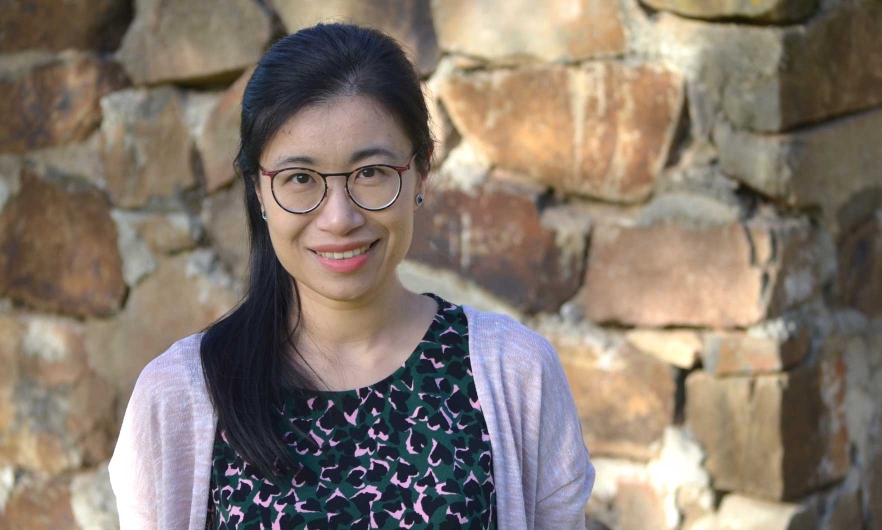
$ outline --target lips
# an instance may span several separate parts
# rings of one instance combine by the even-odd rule
[[[353,251],[364,247],[368,247],[379,240],[363,240],[361,241],[356,241],[340,244],[331,244],[309,247],[310,250],[318,254],[327,253],[344,253],[348,251]]]

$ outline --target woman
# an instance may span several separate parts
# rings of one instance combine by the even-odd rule
[[[430,293],[418,294],[405,289],[395,274],[411,243],[414,217],[423,201],[433,147],[425,102],[416,70],[395,40],[375,30],[332,23],[302,30],[276,43],[259,63],[246,88],[242,101],[241,147],[235,164],[245,180],[251,256],[247,293],[237,308],[202,332],[178,342],[143,369],[130,401],[109,470],[123,529],[287,528],[585,528],[583,510],[595,480],[573,399],[555,351],[544,338],[507,317],[454,304]]]

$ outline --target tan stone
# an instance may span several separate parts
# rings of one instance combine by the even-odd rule
[[[773,500],[790,500],[844,477],[849,468],[849,443],[845,420],[845,369],[841,356],[832,356],[811,367],[788,373],[750,378],[733,377],[718,379],[703,372],[693,372],[687,379],[686,419],[707,452],[706,466],[713,478],[715,488],[728,491],[736,491]]]
[[[882,55],[877,53],[882,45],[882,5],[878,2],[846,2],[811,19],[805,26],[795,25],[777,28],[711,23],[689,20],[665,14],[659,17],[649,46],[659,48],[663,55],[694,81],[702,96],[724,112],[727,119],[737,127],[762,132],[783,131],[877,106],[882,102]]]
[[[811,333],[807,327],[803,327],[791,336],[785,338],[757,337],[741,332],[714,332],[705,335],[702,359],[705,370],[719,376],[726,375],[778,372],[793,367],[805,358],[809,350],[811,339]]]
[[[688,369],[695,365],[702,349],[702,339],[698,333],[690,330],[666,330],[636,329],[626,333],[625,337],[634,347],[663,361],[678,367]]]
[[[235,278],[244,279],[247,272],[249,253],[249,240],[248,223],[246,215],[244,183],[240,179],[230,187],[205,198],[202,210],[202,222],[209,240],[221,261],[225,264]]]
[[[665,162],[681,111],[683,91],[679,77],[659,66],[591,63],[579,68],[559,66],[534,66],[518,69],[487,72],[456,72],[442,87],[441,96],[454,124],[463,136],[485,153],[499,167],[512,170],[529,177],[541,185],[555,187],[567,192],[617,201],[636,202],[648,197]]]
[[[84,142],[73,144],[68,144],[30,151],[23,156],[27,166],[37,174],[61,178],[74,177],[85,181],[100,189],[106,188],[106,181],[101,149],[101,134],[96,131]]]
[[[837,298],[840,303],[857,309],[869,316],[882,316],[882,208],[877,214],[855,228],[853,232],[843,235],[839,241],[838,284]]]
[[[0,530],[49,530],[72,529],[78,528],[71,506],[70,478],[65,476],[57,477],[39,477],[27,475],[21,480],[8,503],[6,509],[0,518]]]
[[[0,53],[33,48],[58,51],[70,48],[83,49],[100,49],[110,51],[117,47],[131,15],[129,3],[123,0],[101,0],[86,2],[59,2],[51,0],[29,0],[5,3],[3,9],[4,15],[0,20]]]
[[[95,469],[76,475],[71,482],[71,506],[79,528],[86,530],[119,530],[119,517],[114,494],[111,487],[107,464],[105,463]]]
[[[157,0],[135,0],[136,16],[124,37],[117,56],[128,74],[137,85],[154,84],[170,81],[207,82],[234,76],[259,60],[271,35],[270,19],[258,4],[250,0],[218,0],[208,3],[197,0],[179,0],[172,2]]]
[[[591,239],[585,281],[575,302],[584,308],[586,316],[596,322],[614,322],[651,327],[682,325],[721,327],[746,326],[775,315],[817,296],[823,283],[832,273],[826,236],[804,222],[755,220],[745,224],[738,223],[701,228],[668,221],[648,226],[625,226],[618,223],[598,222]]]
[[[407,258],[432,266],[455,271],[471,279],[493,294],[521,309],[529,311],[555,311],[576,292],[582,271],[586,235],[565,237],[571,244],[561,245],[558,236],[562,233],[544,225],[539,214],[539,194],[534,190],[498,184],[484,187],[478,194],[470,195],[458,190],[437,190],[427,196],[426,202],[415,215],[413,240]]]
[[[616,1],[562,0],[535,2],[527,0],[434,0],[431,5],[442,49],[451,52],[497,60],[533,58],[545,61],[573,61],[590,58],[614,56],[625,53],[627,45],[620,10]]]
[[[613,340],[598,329],[587,325],[569,326],[547,319],[536,324],[535,328],[552,342],[562,362],[580,414],[586,443],[593,456],[611,456],[642,460],[648,460],[659,450],[665,430],[673,421],[675,389],[674,377],[669,366],[663,362],[639,352],[626,343]]]
[[[206,182],[206,192],[211,193],[228,184],[237,177],[234,162],[239,146],[239,129],[241,118],[241,103],[245,88],[254,70],[249,69],[232,85],[224,92],[212,110],[207,119],[200,136],[195,140],[201,155]]]
[[[733,18],[742,18],[757,22],[782,24],[796,22],[806,18],[814,12],[817,7],[818,0],[670,0],[641,0],[654,9],[670,11],[690,17],[710,19]]]
[[[79,322],[53,317],[23,315],[18,317],[4,317],[0,328],[11,333],[17,340],[4,341],[0,346],[4,371],[0,392],[6,405],[0,411],[0,460],[21,468],[56,473],[109,457],[112,450],[112,444],[108,434],[113,402],[109,386],[89,369],[83,338],[83,327]]]
[[[311,0],[307,1],[287,0],[271,0],[287,30],[292,33],[320,22],[336,22],[349,23],[377,28],[386,32],[401,43],[412,57],[420,72],[429,73],[434,69],[439,58],[439,53],[429,0]]]
[[[120,396],[117,413],[120,421],[135,382],[144,366],[178,340],[197,332],[221,316],[238,301],[231,279],[218,269],[214,255],[205,249],[179,254],[169,258],[160,258],[157,270],[131,291],[124,309],[117,319],[107,321],[95,320],[88,322],[86,333],[86,344],[91,366],[113,386]]]
[[[719,123],[715,129],[714,138],[719,148],[721,169],[726,173],[762,193],[800,208],[821,207],[825,223],[836,234],[863,220],[882,204],[882,152],[876,147],[882,143],[882,110],[874,110],[789,134],[761,135],[733,129],[730,125]]]
[[[133,89],[117,92],[102,98],[101,104],[104,114],[101,130],[108,193],[115,204],[125,207],[141,206],[154,196],[169,196],[195,185],[196,181],[191,164],[191,141],[177,92],[168,86],[155,89]]]
[[[654,489],[648,484],[636,482],[620,482],[618,488],[618,494],[615,499],[615,506],[619,516],[619,529],[624,530],[664,530],[669,528],[666,522],[662,499]]]
[[[869,512],[869,524],[866,530],[882,530],[882,450],[877,450],[874,454],[870,455],[865,465],[864,478],[865,485],[863,493],[863,505],[867,507]]]
[[[55,57],[38,56],[34,59],[15,57],[0,57],[0,113],[4,118],[0,123],[0,152],[19,152],[83,140],[96,128],[101,120],[101,113],[98,101],[102,96],[128,84],[119,65],[112,61],[83,53],[66,53]]]
[[[152,252],[159,254],[174,253],[194,248],[201,236],[202,229],[197,218],[189,213],[180,211],[164,213],[138,212],[115,210],[112,215],[117,222],[129,225],[139,238],[144,241]]]
[[[0,222],[0,293],[36,308],[82,316],[111,314],[118,306],[125,292],[122,274],[122,264],[117,248],[117,235],[105,198],[94,190],[67,190],[31,175],[23,179],[21,192],[2,211]]]

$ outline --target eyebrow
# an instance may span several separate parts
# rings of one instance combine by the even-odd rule
[[[383,156],[393,160],[398,156],[387,148],[379,146],[373,146],[356,151],[350,158],[349,165],[354,164],[360,161],[373,156]],[[289,155],[276,160],[274,164],[276,167],[285,165],[296,164],[317,165],[316,160],[310,157],[301,155]]]

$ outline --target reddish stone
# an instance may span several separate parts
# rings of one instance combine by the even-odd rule
[[[518,69],[454,74],[442,88],[442,99],[457,129],[499,167],[516,171],[544,186],[551,186],[568,192],[618,201],[637,202],[648,197],[666,160],[682,107],[683,91],[680,79],[672,72],[656,66],[633,66],[610,62],[589,64],[577,69],[560,66],[531,66]]]
[[[484,289],[522,309],[530,311],[554,311],[575,294],[582,272],[584,247],[569,248],[558,245],[556,231],[544,226],[540,218],[537,193],[507,185],[486,185],[476,196],[457,190],[437,190],[427,197],[426,203],[415,216],[414,235],[408,258],[434,266],[456,271],[480,284]]]
[[[0,294],[41,309],[82,316],[105,315],[112,313],[119,305],[125,292],[122,274],[122,263],[117,246],[117,233],[105,198],[98,192],[91,190],[66,190],[56,184],[41,180],[32,175],[25,175],[19,195],[7,205],[0,216]]]
[[[729,332],[711,333],[705,336],[705,344],[703,350],[703,366],[705,370],[719,376],[727,375],[777,372],[793,367],[805,358],[809,350],[811,338],[809,329],[804,327],[792,336],[782,339],[767,337],[753,337],[741,332]]]
[[[12,494],[0,519],[0,530],[54,530],[79,528],[71,506],[71,500],[70,477],[58,477],[54,478],[30,476],[25,476]]]
[[[85,139],[98,125],[101,119],[99,100],[105,94],[126,86],[127,81],[118,64],[110,60],[79,53],[68,53],[52,59],[40,58],[27,68],[15,64],[5,76],[0,63],[0,113],[4,118],[0,123],[0,152],[21,152]]]
[[[3,15],[0,19],[0,53],[36,48],[44,50],[59,51],[70,48],[81,49],[99,49],[111,52],[117,47],[131,17],[131,3],[127,0],[91,0],[87,2],[47,0],[16,0],[3,3]]]
[[[196,142],[201,155],[206,182],[206,192],[211,193],[228,184],[236,178],[237,174],[234,167],[234,162],[239,146],[239,129],[241,118],[241,104],[244,91],[254,69],[249,69],[232,85],[225,91],[212,110],[208,117],[201,133]]]

